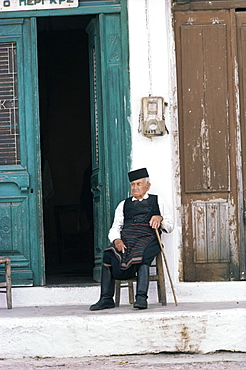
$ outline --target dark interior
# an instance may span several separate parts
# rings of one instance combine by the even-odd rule
[[[39,79],[40,120],[43,198],[46,279],[47,285],[91,283],[92,279],[94,262],[92,194],[90,190],[91,160],[90,90],[89,85],[89,71],[88,38],[86,27],[90,21],[90,16],[69,16],[65,17],[47,17],[38,19],[38,57]]]

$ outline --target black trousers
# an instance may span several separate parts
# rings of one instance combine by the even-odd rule
[[[159,253],[160,249],[159,245],[157,241],[152,241],[144,250],[142,261],[141,263],[133,264],[126,270],[122,270],[120,267],[120,261],[119,259],[113,251],[114,250],[105,250],[104,252],[103,259],[103,263],[109,265],[111,265],[112,276],[114,279],[121,280],[125,280],[130,279],[135,277],[138,270],[140,266],[145,264],[149,266],[150,266],[153,260],[158,253]]]

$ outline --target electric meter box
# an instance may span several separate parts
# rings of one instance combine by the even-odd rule
[[[165,123],[165,118],[164,114],[165,104],[163,97],[155,97],[149,96],[151,97],[145,97],[141,99],[141,113],[140,115],[141,119],[140,126],[140,130],[144,136],[149,137],[157,136],[161,136],[165,135],[167,131]]]

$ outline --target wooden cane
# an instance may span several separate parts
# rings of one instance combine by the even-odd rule
[[[159,244],[164,260],[167,271],[167,272],[169,279],[173,295],[176,307],[178,305],[176,296],[174,288],[171,277],[167,262],[166,255],[165,257],[164,247],[161,241],[160,235],[159,234],[158,229],[155,229],[157,237]]]

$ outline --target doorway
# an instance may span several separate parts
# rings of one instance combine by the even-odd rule
[[[64,17],[46,17],[37,19],[40,117],[41,153],[43,200],[46,279],[47,285],[68,284],[76,284],[92,282],[94,262],[93,227],[93,203],[90,183],[91,169],[91,134],[88,37],[85,29],[92,17],[88,16],[66,16]]]

